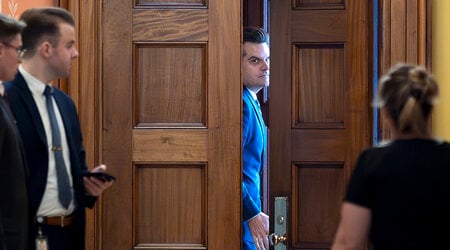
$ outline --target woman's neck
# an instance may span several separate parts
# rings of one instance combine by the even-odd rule
[[[393,140],[400,139],[431,139],[432,137],[433,136],[429,133],[423,134],[418,134],[404,133],[392,132],[392,138]]]

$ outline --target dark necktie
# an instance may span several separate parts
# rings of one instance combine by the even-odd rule
[[[44,94],[46,97],[46,104],[50,120],[51,127],[52,133],[52,150],[54,154],[55,160],[57,178],[57,182],[59,194],[59,200],[63,207],[67,209],[69,206],[72,199],[72,193],[69,179],[65,163],[63,157],[61,138],[61,135],[57,121],[53,106],[52,95],[53,97],[53,90],[48,84],[45,88]]]

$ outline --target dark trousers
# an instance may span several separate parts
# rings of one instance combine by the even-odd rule
[[[75,230],[75,226],[72,225],[64,227],[56,226],[44,225],[40,225],[43,235],[47,237],[48,241],[48,250],[77,250],[77,245],[80,242],[75,242],[74,237],[76,235]],[[38,234],[37,230],[35,235]]]

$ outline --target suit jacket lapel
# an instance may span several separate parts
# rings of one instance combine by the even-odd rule
[[[258,121],[259,127],[260,132],[262,137],[263,143],[263,150],[261,155],[262,161],[262,166],[264,165],[263,161],[265,160],[266,142],[266,135],[265,124],[262,115],[261,110],[256,100],[255,101],[253,97],[251,94],[248,89],[244,88],[244,91],[247,102],[250,102],[256,115]]]
[[[17,79],[18,81],[16,83],[18,88],[22,89],[22,91],[20,91],[20,97],[25,104],[29,114],[30,115],[38,134],[42,142],[46,145],[47,145],[47,141],[44,128],[43,123],[41,119],[40,114],[36,105],[34,101],[34,99],[31,92],[26,83],[26,82],[23,77],[19,72],[17,75]]]
[[[264,121],[262,117],[261,110],[257,103],[257,101],[253,99],[253,97],[249,91],[249,90],[245,88],[244,90],[246,93],[246,97],[251,104],[257,117],[261,132],[264,136],[264,131],[265,125]]]

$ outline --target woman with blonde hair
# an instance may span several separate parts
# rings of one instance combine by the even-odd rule
[[[446,142],[435,139],[431,136],[430,117],[439,93],[438,85],[431,74],[421,67],[409,65],[398,65],[381,79],[377,102],[385,121],[392,132],[392,140],[382,145],[365,150],[360,155],[349,184],[341,210],[341,219],[332,248],[333,250],[350,249],[366,249],[369,244],[376,250],[449,249],[447,238],[450,233],[450,145]]]

